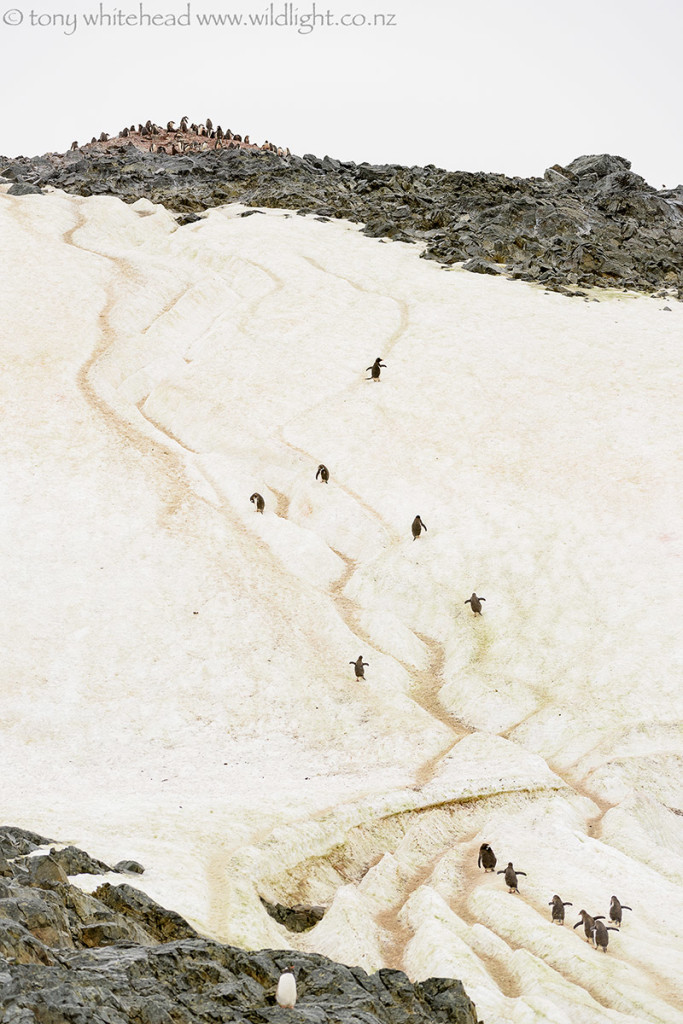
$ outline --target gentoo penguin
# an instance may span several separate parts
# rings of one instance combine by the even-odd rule
[[[78,144],[77,140],[76,140],[72,142],[71,146],[71,150],[73,151],[77,149],[78,149]]]
[[[594,927],[597,920],[604,920],[604,915],[593,917],[584,910],[581,910],[579,913],[581,920],[576,923],[573,927],[575,929],[583,923],[586,941],[590,941],[592,934],[592,930]]]
[[[607,932],[610,930],[619,931],[619,928],[604,925],[601,919],[596,919],[593,927],[591,931],[594,941],[595,949],[600,948],[605,954],[609,939]]]
[[[381,357],[377,357],[374,363],[371,367],[366,368],[366,372],[371,370],[371,377],[365,379],[371,379],[375,381],[379,381],[381,369],[382,367],[386,368],[386,364],[383,363]]]
[[[570,902],[562,901],[559,895],[554,895],[549,904],[552,908],[551,916],[551,920],[563,926],[565,917],[564,907],[574,905]]]
[[[293,972],[294,968],[290,966],[288,970],[280,975],[276,992],[276,1000],[279,1006],[283,1008],[294,1008],[296,1002],[297,996],[296,980]]]
[[[170,132],[176,131],[175,126],[175,122],[173,121],[168,121],[167,123],[166,130]]]
[[[622,920],[622,909],[633,910],[628,906],[622,905],[616,896],[612,896],[610,906],[610,922],[620,927]]]
[[[489,871],[493,871],[498,860],[489,844],[485,843],[480,846],[478,861],[478,867],[484,867],[485,873]]]
[[[107,133],[103,132],[100,134],[99,141],[101,142],[105,142],[109,140],[109,137]]]
[[[209,131],[211,131],[213,127],[213,123],[211,119],[207,118],[205,123],[206,127]]]
[[[265,503],[264,499],[258,492],[254,492],[250,498],[250,501],[255,504],[257,512],[263,513],[265,507]]]
[[[482,607],[481,602],[487,600],[483,597],[478,597],[475,592],[473,592],[471,598],[467,599],[464,603],[470,603],[472,608],[473,613],[481,615]]]
[[[369,667],[369,663],[365,663],[361,654],[356,661],[351,661],[350,664],[354,666],[355,671],[355,675],[357,679],[365,679],[364,674],[364,667]]]
[[[320,464],[316,473],[316,481],[319,475],[322,482],[327,484],[329,480],[329,471],[324,464]]]
[[[250,139],[249,135],[245,135],[243,140],[245,144],[250,144]]]
[[[522,875],[526,876],[525,872],[513,868],[513,863],[509,862],[506,869],[496,872],[499,874],[504,874],[506,883],[508,886],[510,893],[516,892],[519,893],[517,876]]]
[[[426,526],[421,519],[417,514],[412,523],[411,529],[412,531],[413,540],[415,540],[420,536],[422,529],[427,530]]]
[[[182,116],[180,124],[180,131],[185,132],[187,131],[189,122],[189,118],[186,116]]]

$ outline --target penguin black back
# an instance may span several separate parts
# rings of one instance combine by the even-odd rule
[[[426,526],[421,519],[421,518],[418,514],[413,520],[411,528],[413,540],[417,540],[421,533],[422,529],[427,530]]]
[[[258,492],[254,492],[250,498],[250,501],[255,504],[256,510],[258,512],[263,513],[265,506],[265,502],[263,497]]]
[[[481,615],[482,607],[481,602],[487,600],[482,597],[478,597],[474,591],[471,597],[464,602],[465,604],[470,603],[472,608],[473,613]]]
[[[485,872],[494,870],[497,862],[496,856],[490,845],[485,843],[480,846],[478,861],[478,867],[484,867]]]
[[[356,679],[364,679],[364,667],[368,667],[370,663],[366,663],[363,661],[363,657],[361,654],[355,661],[351,661],[350,664],[354,666],[355,673]]]
[[[328,483],[329,479],[329,471],[324,464],[320,464],[316,473],[316,481],[320,475],[321,482]]]

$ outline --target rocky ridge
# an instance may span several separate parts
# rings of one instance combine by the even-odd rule
[[[177,154],[151,152],[119,138],[116,146],[88,146],[61,154],[0,159],[0,180],[16,195],[38,192],[49,185],[79,195],[114,195],[131,204],[142,196],[179,214],[180,223],[188,223],[213,206],[237,202],[253,207],[289,209],[323,218],[343,218],[363,224],[366,235],[419,244],[422,256],[448,266],[461,263],[467,270],[536,282],[550,289],[576,295],[584,287],[618,288],[683,298],[683,186],[657,191],[631,169],[630,160],[608,154],[578,157],[566,166],[552,165],[541,178],[508,177],[497,173],[447,171],[433,166],[371,165],[306,154],[302,157],[259,148],[236,147]]]
[[[245,951],[202,938],[182,917],[164,909],[132,886],[103,884],[90,896],[68,882],[64,864],[80,872],[102,873],[108,866],[73,847],[47,853],[35,852],[53,841],[21,829],[4,827],[0,829],[0,1024],[193,1024],[197,1022],[242,1022],[287,1021],[291,1024],[427,1024],[476,1024],[475,1008],[458,980],[433,978],[413,985],[402,972],[383,969],[370,976],[360,968],[343,966],[318,955],[281,950]],[[274,1000],[279,973],[291,967],[296,973],[299,999],[294,1010],[281,1009]]]

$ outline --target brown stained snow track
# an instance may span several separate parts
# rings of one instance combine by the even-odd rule
[[[114,270],[113,284],[108,287],[105,304],[99,315],[100,340],[77,374],[77,384],[89,406],[97,412],[114,434],[149,458],[155,471],[169,522],[184,502],[190,500],[202,500],[187,481],[182,463],[167,445],[153,441],[124,417],[114,411],[98,391],[92,380],[92,372],[97,363],[116,343],[116,333],[111,322],[112,311],[118,299],[118,281],[134,287],[137,282],[137,276],[131,264],[122,258],[113,257],[79,244],[75,239],[76,233],[88,223],[83,207],[87,200],[73,200],[78,210],[77,222],[62,235],[65,244],[92,254],[95,258],[106,261]]]
[[[151,459],[170,513],[188,499],[207,501],[197,494],[186,477],[183,462],[176,446],[193,454],[199,454],[143,412],[144,399],[137,405],[141,415],[164,438],[157,443],[110,407],[92,382],[92,373],[99,359],[115,344],[116,336],[111,321],[112,311],[118,299],[119,285],[137,285],[135,269],[126,261],[78,245],[76,234],[87,223],[82,207],[85,201],[74,200],[78,205],[78,219],[74,226],[64,233],[64,242],[109,262],[116,273],[100,316],[101,339],[78,373],[78,384],[88,403],[105,421],[114,433]],[[436,639],[416,634],[429,653],[427,667],[417,671],[411,666],[403,665],[413,681],[411,696],[420,707],[451,731],[452,737],[441,751],[423,764],[417,775],[418,789],[432,779],[444,757],[469,730],[442,706],[438,696],[443,683],[444,649]],[[352,559],[335,550],[346,568],[331,587],[330,592],[343,620],[362,643],[378,649],[369,636],[360,626],[360,608],[343,592],[358,566]],[[376,915],[377,923],[389,937],[383,952],[387,965],[402,969],[403,950],[411,937],[411,931],[399,921],[400,908],[406,903],[402,898],[400,907],[389,909]],[[452,909],[468,926],[477,922],[469,908],[469,897],[483,881],[473,856],[465,861],[466,888],[451,902]],[[476,954],[489,975],[504,995],[514,998],[521,995],[519,983],[498,958]],[[212,906],[218,918],[227,881],[221,868],[225,863],[224,854],[217,849],[207,869]],[[574,790],[598,806],[599,814],[587,821],[587,832],[595,837],[601,820],[610,805],[592,795],[573,771],[570,776],[553,769]],[[231,519],[239,546],[252,552],[254,544],[274,562],[275,558],[268,545],[231,514]],[[421,866],[408,881],[405,899],[427,882],[439,860],[449,851],[449,846]],[[335,481],[375,521],[380,523],[391,543],[399,543],[404,538],[357,494]],[[406,328],[409,318],[407,305],[397,298],[400,313],[398,325],[387,339],[384,352],[389,352]],[[265,295],[249,303],[237,326],[247,334],[253,333],[254,318]],[[266,267],[251,260],[244,260],[268,277],[274,286],[267,295],[284,288],[286,284]],[[316,464],[312,455],[284,439],[285,423],[279,430],[279,440],[284,446]],[[270,487],[277,499],[277,514],[283,518],[289,515],[289,498]],[[270,841],[268,829],[253,837],[257,847]],[[379,295],[348,278],[341,278],[357,291]],[[332,273],[311,258],[305,257],[310,265],[326,274]],[[144,330],[148,330],[171,309],[172,302]],[[219,495],[221,490],[205,471],[205,475]],[[225,502],[220,508],[224,515],[230,511]],[[316,408],[317,402],[305,412],[309,415]],[[459,840],[465,846],[474,839]],[[506,943],[512,949],[525,948]],[[515,725],[505,732],[513,733]]]

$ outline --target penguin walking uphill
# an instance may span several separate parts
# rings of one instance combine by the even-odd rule
[[[315,479],[317,480],[319,476],[322,482],[327,484],[329,481],[329,476],[330,476],[328,468],[324,464],[320,464],[317,470]]]
[[[512,862],[509,862],[506,869],[497,871],[498,874],[503,874],[510,893],[519,893],[518,886],[518,875],[524,875],[526,878],[526,873],[523,871],[514,869]]]
[[[413,539],[414,540],[418,539],[423,529],[427,532],[427,528],[421,519],[421,517],[417,514],[412,523],[411,529],[412,533]]]
[[[276,993],[276,1001],[281,1008],[293,1009],[296,1003],[297,995],[296,979],[293,972],[294,968],[290,966],[287,971],[283,972],[279,977]]]
[[[583,924],[586,942],[591,940],[592,933],[595,926],[596,921],[600,921],[604,919],[604,915],[591,916],[583,909],[579,912],[580,920],[572,927],[575,929]]]
[[[487,600],[483,597],[478,597],[474,591],[471,597],[464,602],[465,604],[470,603],[472,608],[473,613],[481,615],[482,609],[481,602]]]
[[[356,661],[350,661],[349,664],[354,665],[355,675],[357,679],[365,679],[364,672],[364,667],[369,667],[369,663],[363,662],[363,657],[361,654]]]
[[[622,912],[624,909],[632,911],[631,907],[621,904],[616,896],[612,896],[611,898],[609,915],[611,924],[613,924],[620,928],[622,921]]]
[[[265,504],[264,498],[257,492],[255,492],[251,495],[250,500],[256,507],[256,511],[262,513],[264,512]]]
[[[596,918],[595,923],[591,930],[595,948],[602,950],[605,954],[609,940],[608,930],[619,931],[618,927],[608,926],[604,925],[601,919]]]
[[[554,895],[549,904],[552,908],[551,915],[551,919],[553,923],[557,923],[562,926],[564,925],[565,914],[564,907],[574,905],[570,902],[562,901],[559,895]]]
[[[371,373],[371,377],[365,379],[369,380],[371,379],[374,381],[379,382],[380,376],[381,368],[386,368],[386,364],[383,363],[381,357],[377,357],[374,363],[371,367],[366,368],[366,372],[369,370]]]

